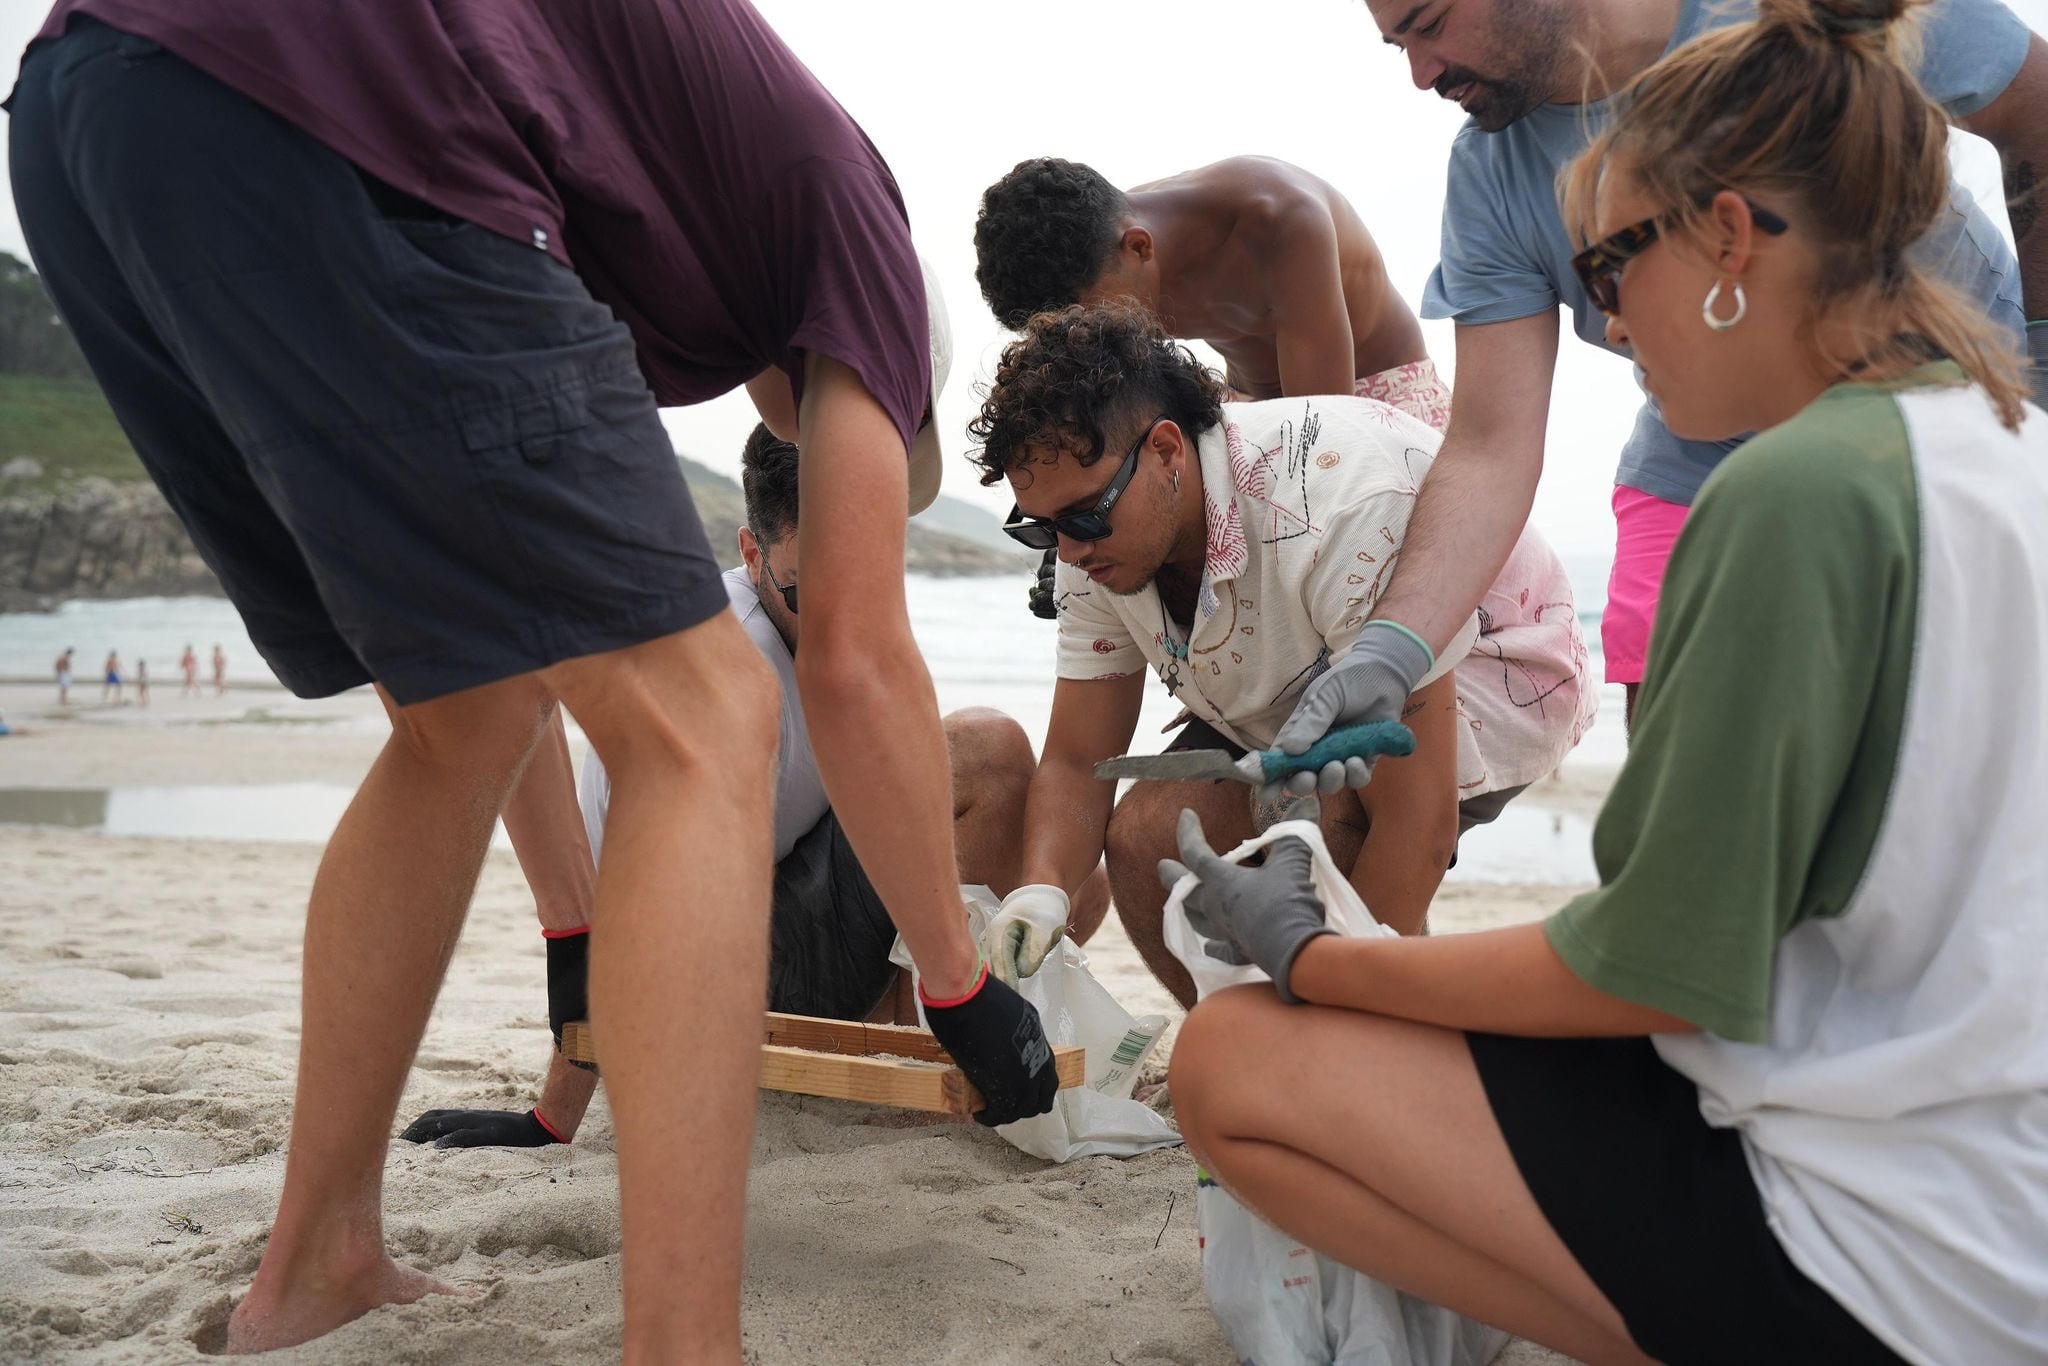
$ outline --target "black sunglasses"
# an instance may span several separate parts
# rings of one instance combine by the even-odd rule
[[[781,595],[789,612],[793,615],[798,614],[798,585],[795,581],[785,585],[776,582],[765,545],[761,551],[763,574],[770,586]]]
[[[1095,504],[1087,509],[1050,518],[1025,518],[1015,503],[1002,529],[1015,540],[1034,550],[1053,550],[1061,536],[1077,541],[1090,542],[1106,539],[1114,533],[1108,516],[1137,471],[1140,454],[1153,431],[1169,417],[1162,415],[1153,420],[1134,442],[1117,472]]]
[[[1659,239],[1661,214],[1626,227],[1577,253],[1570,261],[1594,305],[1607,317],[1619,317],[1619,275],[1627,263],[1644,252]],[[1757,227],[1766,234],[1779,235],[1788,230],[1788,224],[1781,217],[1745,199]]]

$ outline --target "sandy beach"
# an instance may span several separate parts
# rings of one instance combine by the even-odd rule
[[[219,1350],[229,1309],[256,1267],[281,1182],[295,1062],[301,914],[320,849],[307,842],[137,836],[47,825],[0,824],[0,1302],[0,1359],[176,1362]],[[1232,1356],[1200,1289],[1192,1161],[1183,1150],[1049,1167],[973,1126],[825,1101],[766,1095],[754,1148],[744,1315],[748,1359],[766,1363],[926,1362],[1225,1363]],[[572,1147],[438,1152],[393,1142],[386,1175],[387,1234],[397,1255],[478,1292],[378,1311],[286,1357],[307,1362],[615,1361],[621,1345],[615,1155],[602,1094]],[[310,704],[264,688],[184,700],[160,682],[153,707],[56,709],[47,687],[0,686],[0,713],[30,733],[0,740],[0,789],[23,790],[318,784],[353,787],[382,739],[380,712],[366,693]],[[547,1057],[542,951],[526,890],[510,854],[493,853],[402,1105],[400,1122],[428,1107],[529,1105]],[[1432,919],[1439,933],[1539,917],[1570,889],[1471,883],[1447,886]],[[1096,975],[1134,1012],[1173,1010],[1112,921],[1088,950]],[[1586,769],[1526,797],[1578,816],[1596,805],[1608,775]],[[1520,1343],[1500,1359],[1523,1366],[1564,1360]]]

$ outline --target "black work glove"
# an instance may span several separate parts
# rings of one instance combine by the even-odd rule
[[[1035,1008],[1003,982],[989,974],[984,965],[973,992],[954,1001],[937,1005],[918,991],[932,1033],[983,1096],[987,1106],[974,1116],[977,1122],[990,1128],[1050,1111],[1059,1089],[1052,1051]]]
[[[411,1123],[399,1136],[401,1140],[414,1143],[431,1143],[435,1148],[501,1147],[536,1147],[565,1142],[539,1119],[537,1109],[526,1112],[486,1110],[435,1109],[427,1111]]]
[[[1034,616],[1048,620],[1056,620],[1058,615],[1057,598],[1054,579],[1056,560],[1056,550],[1047,550],[1035,575],[1029,594],[1029,607]]]
[[[561,1051],[564,1025],[588,1020],[588,953],[590,936],[587,930],[546,938],[549,1021],[557,1052]],[[590,1063],[574,1062],[575,1066],[594,1072],[597,1068]]]

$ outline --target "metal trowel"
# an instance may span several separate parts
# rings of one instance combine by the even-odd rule
[[[1101,762],[1094,769],[1097,779],[1180,780],[1231,780],[1256,785],[1276,783],[1297,772],[1316,772],[1328,763],[1355,757],[1405,756],[1413,753],[1416,741],[1411,730],[1398,721],[1379,721],[1333,730],[1303,754],[1291,755],[1277,749],[1253,752],[1235,760],[1223,750],[1185,750],[1145,756],[1125,755]]]

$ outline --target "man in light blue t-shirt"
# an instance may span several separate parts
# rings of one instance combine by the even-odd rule
[[[1589,302],[1569,262],[1574,250],[1557,203],[1557,176],[1608,116],[1605,99],[1668,51],[1713,27],[1750,17],[1751,10],[1700,0],[1367,0],[1386,41],[1404,49],[1416,86],[1457,102],[1471,117],[1451,151],[1439,267],[1427,283],[1422,316],[1456,320],[1457,367],[1449,433],[1415,510],[1404,553],[1374,619],[1394,629],[1364,632],[1353,654],[1378,667],[1360,678],[1387,676],[1390,699],[1408,669],[1451,638],[1496,573],[1527,520],[1542,465],[1561,304],[1569,308],[1580,339],[1606,348],[1605,319]],[[1992,140],[2004,159],[2018,261],[1993,223],[1960,186],[1952,188],[1951,211],[1919,248],[1921,259],[2032,345],[2038,396],[2048,370],[2048,321],[2048,292],[2048,225],[2040,226],[2035,170],[2048,175],[2048,46],[1998,0],[1938,0],[1929,7],[1919,74],[1927,89],[1963,126]],[[1664,565],[1695,492],[1732,444],[1681,440],[1647,401],[1623,450],[1616,482],[1617,558],[1602,634],[1609,680],[1628,684],[1631,701],[1641,674]],[[1362,694],[1340,708],[1346,719],[1378,713]]]

